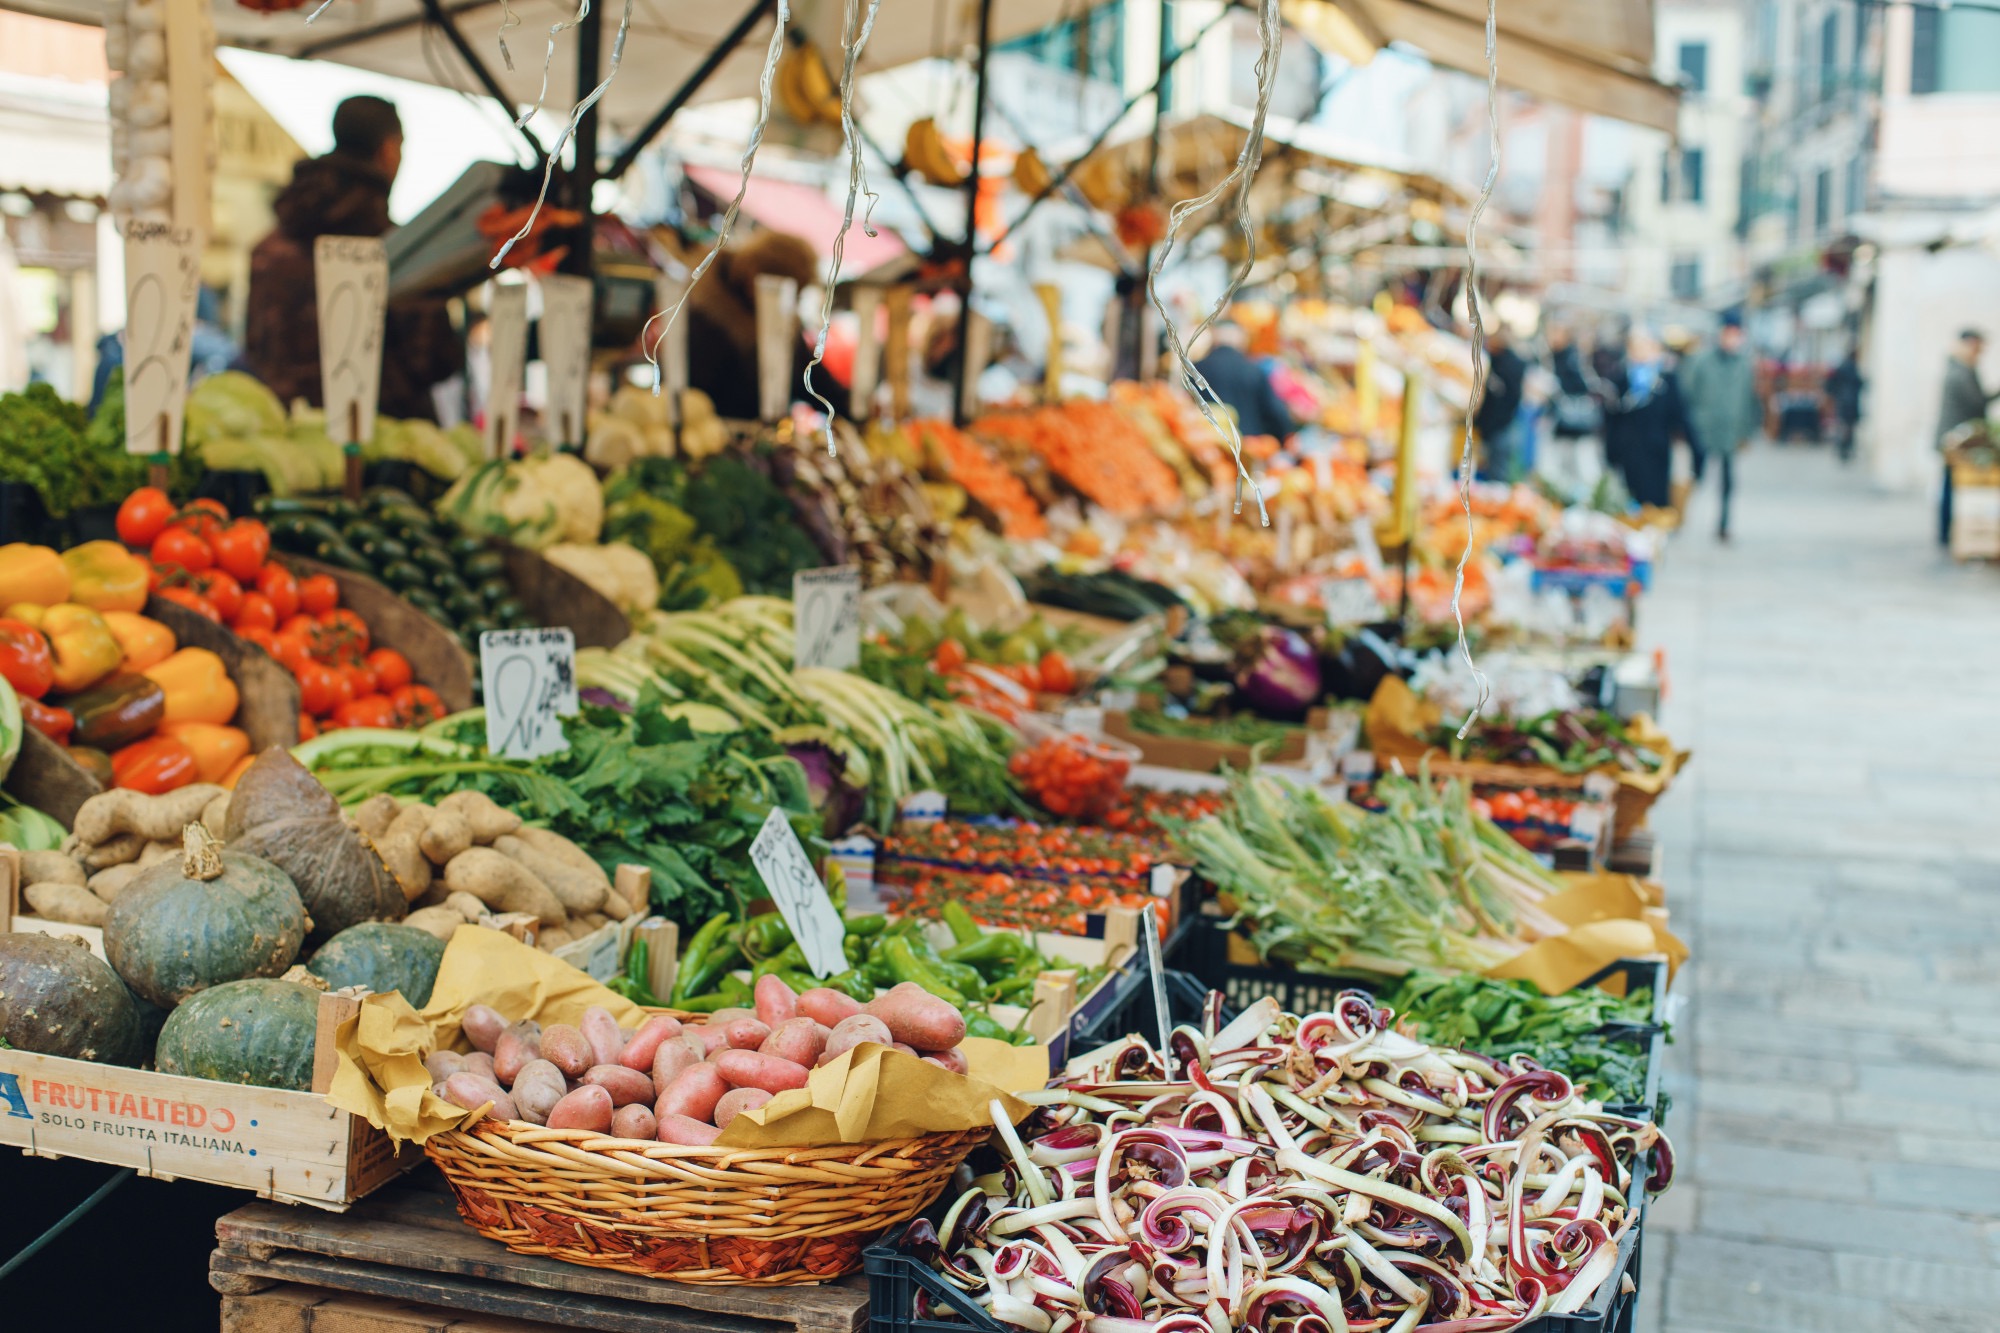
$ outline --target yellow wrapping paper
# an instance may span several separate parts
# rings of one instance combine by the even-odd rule
[[[327,1096],[332,1105],[362,1116],[397,1142],[423,1140],[468,1121],[472,1113],[433,1095],[423,1057],[436,1049],[467,1049],[460,1037],[461,1017],[474,1003],[487,1003],[513,1022],[531,1018],[543,1024],[579,1022],[587,1007],[603,1006],[626,1027],[642,1021],[646,1012],[567,964],[490,928],[464,926],[448,944],[429,1003],[419,1013],[400,994],[370,995],[336,1034],[338,1066]],[[999,1098],[1011,1120],[1019,1120],[1030,1108],[1012,1094],[1042,1088],[1048,1080],[1048,1051],[1041,1047],[1016,1048],[1002,1042],[968,1039],[962,1045],[971,1073],[966,1078],[890,1048],[866,1044],[813,1071],[807,1087],[781,1094],[760,1110],[737,1117],[719,1142],[728,1147],[798,1147],[869,1141],[975,1128],[991,1124],[990,1102]]]

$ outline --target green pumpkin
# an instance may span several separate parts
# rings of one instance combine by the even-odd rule
[[[375,993],[399,992],[412,1006],[420,1008],[429,1001],[445,946],[442,940],[418,928],[388,923],[371,922],[353,926],[337,934],[313,955],[307,966],[312,974],[326,981],[331,990],[360,985]]]
[[[200,825],[189,825],[187,851],[180,857],[161,861],[136,877],[114,902],[103,927],[104,947],[112,966],[139,997],[169,1009],[208,987],[245,978],[278,976],[291,966],[311,925],[297,891],[283,871],[266,860],[219,848]]]
[[[18,1050],[110,1064],[132,1063],[138,1056],[141,1024],[134,1000],[116,974],[77,937],[22,932],[0,934],[0,1039]]]
[[[201,991],[170,1013],[157,1042],[155,1061],[159,1072],[216,1081],[309,1092],[312,1082],[319,991],[301,983],[266,978],[224,982]]]

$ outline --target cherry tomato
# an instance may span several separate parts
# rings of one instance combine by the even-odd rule
[[[348,681],[354,698],[358,700],[379,691],[379,682],[374,672],[363,662],[343,662],[337,668]]]
[[[1074,692],[1077,686],[1076,673],[1064,655],[1056,651],[1050,651],[1042,656],[1039,663],[1039,688],[1046,693],[1067,694]]]
[[[312,653],[310,641],[304,636],[287,632],[280,632],[273,637],[273,645],[269,651],[277,661],[296,676],[306,666],[312,663]]]
[[[222,617],[217,606],[192,588],[178,585],[160,587],[153,595],[185,607],[218,624],[222,623]]]
[[[213,567],[214,561],[213,553],[208,545],[201,537],[184,525],[176,524],[165,529],[153,543],[151,551],[152,559],[160,565],[178,566],[190,573],[201,573]]]
[[[351,647],[359,654],[365,654],[370,644],[370,634],[366,624],[357,613],[350,609],[343,608],[326,611],[318,616],[319,623],[324,627],[329,642],[341,648]]]
[[[186,527],[205,541],[211,540],[228,525],[229,515],[225,506],[211,498],[202,498],[190,502],[176,518],[176,522]]]
[[[264,524],[255,519],[241,519],[231,524],[211,540],[217,565],[242,583],[251,584],[255,582],[269,555],[271,544],[269,533]]]
[[[248,637],[248,631],[274,632],[278,622],[276,612],[269,598],[261,592],[242,592],[238,611],[230,625],[239,636]]]
[[[935,667],[940,673],[948,674],[957,670],[964,665],[968,659],[967,651],[962,643],[955,639],[947,638],[936,649],[933,660]]]
[[[233,629],[237,636],[257,645],[268,654],[276,658],[278,639],[269,627],[245,626],[239,616],[239,624]]]
[[[411,685],[399,688],[391,693],[391,698],[399,724],[406,727],[422,727],[444,716],[446,711],[440,697],[427,686]]]
[[[281,623],[298,613],[300,602],[299,581],[289,570],[280,565],[269,564],[256,576],[256,589],[268,599]]]
[[[277,632],[283,636],[296,636],[310,644],[316,645],[318,641],[319,623],[312,617],[302,612],[281,620]]]
[[[300,688],[302,711],[314,717],[327,716],[352,697],[351,688],[343,677],[332,668],[309,661],[295,671]]]
[[[374,672],[382,690],[386,692],[392,692],[410,684],[413,678],[412,668],[406,658],[396,650],[385,648],[377,648],[366,657],[367,664]]]
[[[236,579],[222,569],[216,568],[196,575],[192,582],[193,588],[213,604],[225,623],[231,623],[240,609],[243,597],[242,587]]]
[[[389,697],[379,693],[371,693],[357,698],[337,709],[333,716],[334,723],[341,727],[362,727],[391,728],[397,725],[395,709]]]
[[[329,575],[315,574],[299,581],[299,597],[301,610],[311,615],[319,615],[332,610],[338,605],[339,595],[338,583]]]
[[[119,506],[115,521],[118,538],[133,549],[149,548],[172,520],[175,508],[165,492],[155,487],[147,486],[134,491]]]

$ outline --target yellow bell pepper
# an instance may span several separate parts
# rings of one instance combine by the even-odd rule
[[[168,722],[159,727],[157,734],[171,737],[181,742],[194,755],[197,766],[197,780],[204,783],[219,783],[239,761],[247,757],[250,749],[250,739],[246,733],[238,728],[199,722]]]
[[[124,651],[123,670],[141,673],[163,661],[175,652],[178,646],[176,637],[171,629],[161,622],[126,611],[104,611],[103,618]]]
[[[118,669],[124,658],[123,650],[100,614],[91,608],[72,602],[47,607],[35,622],[49,640],[55,660],[53,687],[57,694],[73,693],[94,684]]]
[[[71,574],[53,548],[14,542],[0,547],[0,605],[23,603],[50,606],[70,600]]]
[[[146,564],[116,541],[101,540],[84,543],[63,553],[60,559],[70,579],[68,599],[100,611],[138,612],[145,606],[148,593],[148,569]]]
[[[166,696],[165,723],[198,722],[219,725],[227,724],[235,715],[239,702],[239,693],[221,658],[211,651],[198,648],[183,648],[142,673],[161,687]]]

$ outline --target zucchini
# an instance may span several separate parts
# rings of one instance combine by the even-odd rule
[[[462,624],[477,618],[483,619],[486,614],[485,605],[474,595],[465,590],[445,598],[444,605],[454,623]]]
[[[291,497],[267,493],[256,497],[252,500],[252,510],[258,517],[271,518],[287,515],[325,515],[328,502],[323,498]]]
[[[410,604],[429,617],[441,623],[447,621],[448,617],[443,604],[428,590],[420,586],[400,590],[402,597]]]
[[[474,592],[489,607],[499,602],[513,597],[513,590],[504,578],[489,578],[478,584]]]
[[[427,577],[447,575],[457,578],[457,564],[447,551],[435,545],[427,545],[411,542],[411,560],[424,571]]]
[[[458,560],[462,561],[487,552],[489,549],[484,539],[467,535],[459,535],[449,539],[447,543],[447,551]]]
[[[424,570],[410,560],[399,560],[388,563],[381,571],[382,580],[390,587],[400,593],[416,588],[426,587],[428,578]]]
[[[409,561],[411,553],[409,547],[403,542],[384,535],[360,540],[349,539],[349,543],[366,558],[380,566]]]
[[[296,553],[313,554],[321,544],[343,542],[339,530],[325,518],[311,514],[295,512],[275,515],[268,521],[267,527],[273,543],[278,548]]]
[[[530,617],[525,607],[519,600],[510,597],[491,604],[488,608],[488,615],[504,628],[522,628],[530,626]]]
[[[319,542],[310,553],[319,560],[355,572],[373,576],[376,570],[368,559],[336,535],[333,539]]]
[[[476,584],[492,578],[504,578],[505,560],[500,553],[488,549],[462,561],[460,567],[461,576],[469,584]]]

